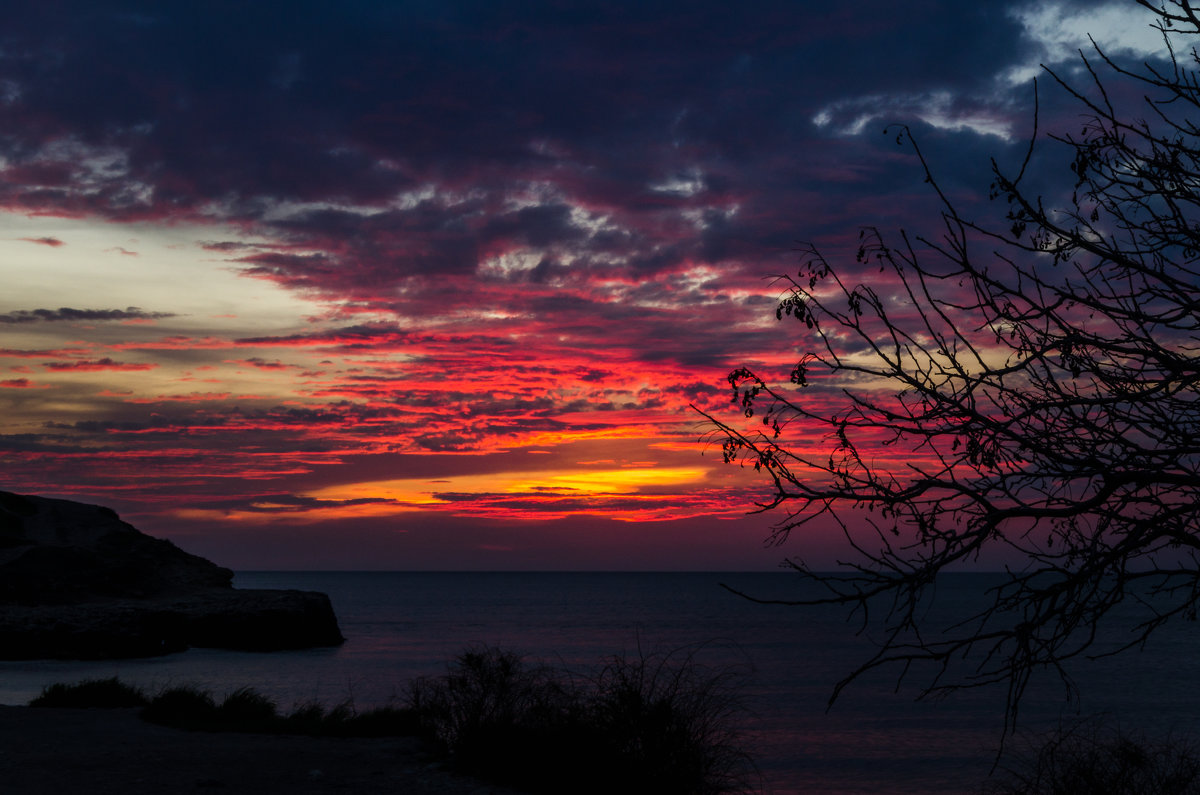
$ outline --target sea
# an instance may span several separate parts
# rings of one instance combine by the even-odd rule
[[[1023,702],[1015,732],[1005,734],[1003,687],[971,689],[932,701],[918,696],[935,671],[915,668],[898,684],[896,670],[872,673],[851,685],[829,706],[834,684],[877,651],[877,630],[864,630],[838,606],[807,608],[752,602],[729,589],[764,599],[788,599],[805,593],[794,573],[745,573],[237,572],[236,587],[317,589],[330,595],[347,643],[337,648],[261,653],[197,649],[158,658],[92,662],[60,661],[0,662],[0,704],[25,704],[49,684],[115,676],[151,691],[191,683],[222,695],[242,687],[255,687],[285,708],[315,701],[331,706],[351,701],[358,710],[402,701],[412,679],[443,674],[451,660],[466,650],[497,647],[585,675],[615,657],[692,660],[707,670],[729,672],[744,706],[736,718],[745,748],[755,760],[763,794],[974,793],[1055,727],[1097,720],[1152,737],[1200,735],[1200,623],[1168,623],[1142,648],[1093,662],[1081,660],[1070,669],[1079,693],[1073,701],[1055,674],[1034,680]],[[945,574],[927,618],[933,627],[970,612],[997,574]]]

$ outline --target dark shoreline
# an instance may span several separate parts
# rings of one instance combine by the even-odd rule
[[[520,795],[514,791],[453,773],[426,752],[416,738],[326,738],[222,732],[193,732],[150,724],[138,718],[136,709],[57,709],[0,705],[0,778],[4,792],[19,795],[57,795],[64,792],[87,792],[96,795],[132,795],[191,792],[324,794],[329,793],[405,793],[409,795]]]

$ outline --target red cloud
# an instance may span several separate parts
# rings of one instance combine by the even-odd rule
[[[64,245],[63,241],[57,238],[51,237],[40,237],[36,238],[30,237],[21,237],[20,240],[37,244],[44,245],[51,247],[58,247]]]

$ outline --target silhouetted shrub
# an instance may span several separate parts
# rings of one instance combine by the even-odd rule
[[[216,704],[211,694],[194,686],[186,685],[168,689],[154,697],[141,713],[143,719],[155,723],[182,728],[211,730],[216,728],[218,724]]]
[[[996,795],[1200,795],[1200,752],[1194,743],[1167,738],[1153,739],[1129,733],[1095,720],[1089,720],[1075,726],[1063,728],[1043,739],[1027,753],[1019,754],[1006,765],[1006,770],[987,786],[985,792]]]
[[[536,793],[653,793],[657,795],[713,795],[748,791],[753,767],[747,754],[740,750],[733,720],[739,710],[736,676],[728,670],[708,671],[689,653],[614,658],[593,676],[582,676],[540,665],[530,665],[513,652],[490,648],[463,652],[443,676],[418,680],[410,686],[409,705],[426,737],[440,743],[460,769]]]
[[[555,711],[566,707],[571,694],[561,689],[544,666],[529,667],[519,654],[494,648],[465,651],[457,657],[444,676],[416,680],[410,685],[409,706],[419,717],[420,724],[426,736],[439,742],[450,752],[470,758],[485,751],[496,735],[519,730]]]
[[[326,719],[326,712],[323,706],[316,702],[307,702],[297,706],[285,717],[281,719],[284,727],[283,732],[291,734],[320,735],[329,725]]]
[[[251,688],[240,688],[227,695],[217,710],[214,717],[222,726],[242,731],[269,731],[275,728],[277,713],[276,705],[271,699]]]
[[[340,735],[344,730],[345,725],[354,718],[356,713],[352,701],[347,700],[324,712],[321,718],[321,728],[318,734],[329,734]]]
[[[605,756],[612,760],[608,775],[614,785],[636,781],[643,791],[666,795],[714,795],[747,790],[753,765],[742,747],[735,720],[744,709],[739,697],[740,675],[730,668],[711,670],[698,661],[695,648],[666,654],[614,657],[594,678],[594,692],[590,694],[588,714]]]
[[[127,708],[144,706],[147,702],[146,696],[140,689],[119,681],[116,677],[105,679],[83,680],[74,684],[56,683],[44,688],[39,696],[30,701],[29,705],[35,707],[110,708]]]

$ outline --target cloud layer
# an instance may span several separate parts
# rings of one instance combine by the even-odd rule
[[[0,302],[0,403],[7,417],[0,447],[7,487],[114,501],[157,529],[216,519],[249,529],[333,521],[503,520],[518,526],[584,516],[682,533],[680,522],[740,516],[757,494],[753,480],[703,457],[693,405],[724,412],[726,371],[745,362],[786,374],[804,340],[775,323],[773,275],[792,268],[797,239],[844,251],[861,225],[928,225],[937,210],[910,152],[878,133],[889,123],[909,124],[932,151],[946,190],[970,204],[986,190],[988,158],[1019,160],[1033,94],[1013,76],[1066,45],[1079,5],[1010,8],[968,3],[716,3],[298,3],[283,15],[261,5],[162,4],[152,7],[67,2],[0,11],[0,203],[23,274],[61,273]],[[1123,6],[1104,12],[1104,32],[1149,22]],[[1123,51],[1139,55],[1144,37],[1123,36]],[[836,399],[836,389],[817,388],[811,400]]]

